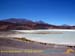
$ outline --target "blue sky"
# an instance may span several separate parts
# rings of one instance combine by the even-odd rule
[[[75,25],[75,0],[0,0],[0,19],[15,18],[24,18],[29,19],[35,21],[41,20],[48,23],[58,25],[64,24]]]

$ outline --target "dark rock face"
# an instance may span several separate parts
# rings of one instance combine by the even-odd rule
[[[52,25],[47,23],[41,22],[43,21],[38,22],[34,22],[30,20],[24,19],[10,18],[11,19],[1,20],[0,23],[0,30],[26,30],[39,29],[75,29],[75,26],[71,26],[65,25],[60,26]]]

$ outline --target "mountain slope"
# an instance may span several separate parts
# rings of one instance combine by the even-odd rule
[[[34,23],[32,21],[27,19],[21,18],[10,18],[2,21],[7,22],[9,22],[18,24],[22,24],[29,23],[27,22]]]
[[[75,26],[70,26],[68,25],[69,26],[65,25],[58,26],[49,24],[42,21],[36,22],[31,21],[31,20],[19,18],[9,18],[11,19],[1,20],[0,21],[0,30],[26,30],[39,29],[75,29]]]

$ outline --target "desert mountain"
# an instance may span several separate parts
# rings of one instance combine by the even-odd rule
[[[11,19],[1,20],[0,21],[0,30],[26,30],[39,29],[75,29],[75,26],[64,25],[58,26],[46,23],[42,21],[35,22],[27,19],[19,18],[9,18]]]
[[[23,24],[30,23],[35,23],[30,20],[22,18],[8,18],[10,19],[3,20],[1,21],[7,22],[19,24]]]

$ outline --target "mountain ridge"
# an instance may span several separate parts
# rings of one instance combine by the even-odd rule
[[[65,25],[61,25],[59,26],[46,23],[42,21],[34,22],[34,21],[22,18],[11,18],[4,20],[0,20],[0,30],[26,30],[39,29],[75,29],[75,26],[66,25],[65,23]]]

